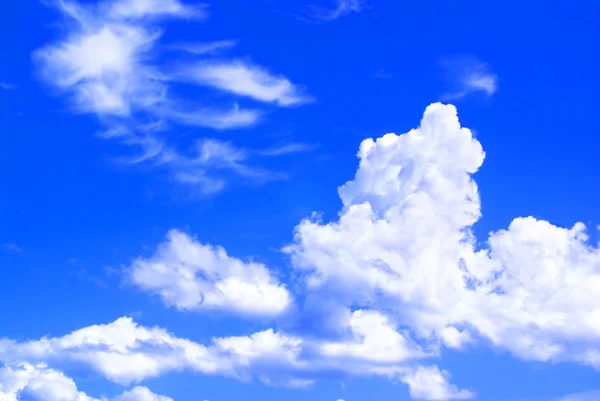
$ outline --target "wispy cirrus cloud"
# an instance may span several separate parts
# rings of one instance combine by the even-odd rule
[[[198,55],[213,55],[223,51],[231,49],[237,45],[237,40],[220,40],[218,41],[207,42],[191,43],[182,43],[169,45],[167,49],[183,51],[191,54]]]
[[[208,14],[207,10],[208,6],[204,4],[192,6],[183,4],[177,0],[122,0],[108,5],[108,12],[112,17],[117,19],[128,18],[134,19],[164,16],[186,18],[205,18]]]
[[[334,6],[330,8],[321,6],[311,5],[306,6],[307,12],[303,15],[296,15],[296,19],[306,22],[326,22],[335,20],[353,13],[357,13],[361,12],[367,8],[367,6],[364,0],[335,0]]]
[[[16,85],[5,82],[0,82],[0,89],[5,90],[13,90],[17,88],[17,86]]]
[[[304,93],[303,89],[291,83],[289,79],[281,75],[273,75],[263,68],[246,62],[238,61],[228,62],[203,62],[181,71],[178,78],[204,85],[237,95],[248,97],[261,102],[275,103],[281,106],[295,106],[309,102],[313,99]]]
[[[228,104],[206,106],[189,99],[173,95],[173,86],[184,71],[196,70],[197,74],[192,82],[200,85],[191,88],[198,91],[207,86],[229,92],[234,97],[245,97],[282,106],[298,105],[309,98],[297,86],[283,76],[270,74],[262,67],[234,62],[182,61],[178,70],[165,72],[163,54],[157,51],[162,45],[162,22],[166,19],[201,19],[207,17],[206,5],[186,5],[178,0],[114,0],[96,4],[57,0],[54,4],[64,18],[65,35],[34,52],[34,59],[42,79],[67,97],[75,112],[95,114],[107,128],[99,137],[117,140],[126,145],[139,149],[136,156],[116,158],[131,163],[151,163],[165,167],[173,173],[174,181],[210,186],[210,193],[225,186],[209,184],[215,181],[224,183],[224,177],[213,177],[209,166],[205,166],[200,177],[197,170],[193,174],[188,170],[185,154],[166,134],[174,125],[191,126],[221,131],[249,127],[259,123],[262,111],[255,108],[241,108],[235,99]],[[235,45],[234,41],[225,40],[205,43],[167,45],[163,48],[182,50],[196,57],[205,57]],[[245,176],[250,179],[269,175],[265,173]],[[251,171],[237,167],[234,172],[245,173]],[[199,65],[215,67],[197,70]]]
[[[256,153],[262,156],[278,156],[290,154],[307,152],[315,150],[319,146],[315,144],[299,143],[287,143],[285,144],[281,144],[277,146],[257,151]]]
[[[3,250],[15,253],[22,253],[23,251],[21,247],[14,243],[5,243],[1,245]]]
[[[481,61],[474,57],[460,57],[455,59],[443,60],[442,65],[446,71],[449,81],[450,90],[442,95],[443,100],[448,101],[460,99],[475,93],[480,93],[488,97],[494,95],[498,89],[498,76],[491,71],[488,64]]]

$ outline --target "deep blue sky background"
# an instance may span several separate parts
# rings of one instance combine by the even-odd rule
[[[64,98],[57,96],[37,78],[30,53],[56,35],[56,12],[37,0],[7,0],[0,2],[0,81],[16,85],[14,90],[0,90],[0,244],[16,244],[0,249],[0,336],[23,339],[65,334],[76,328],[111,321],[125,314],[133,314],[145,325],[161,324],[182,337],[201,340],[235,331],[245,334],[267,327],[260,323],[242,326],[235,319],[184,316],[130,287],[121,287],[119,277],[109,273],[140,255],[149,255],[171,227],[195,233],[200,241],[223,245],[232,256],[256,258],[286,272],[288,261],[276,250],[291,241],[293,226],[313,211],[323,211],[326,220],[334,219],[341,204],[335,188],[352,178],[358,164],[355,155],[361,140],[390,132],[403,133],[417,126],[425,106],[440,99],[450,84],[441,60],[468,54],[486,62],[498,78],[498,90],[491,98],[477,93],[455,101],[462,124],[474,130],[488,156],[476,177],[481,193],[483,217],[474,228],[481,241],[488,232],[506,227],[514,217],[531,215],[567,227],[584,221],[596,243],[594,227],[600,223],[599,95],[600,7],[596,1],[371,1],[371,9],[324,24],[303,23],[291,17],[304,2],[225,0],[213,2],[208,21],[167,24],[166,40],[198,40],[239,39],[236,52],[307,87],[317,102],[298,108],[271,110],[265,122],[252,128],[218,133],[193,127],[170,131],[174,141],[185,143],[195,136],[209,135],[232,140],[238,145],[259,148],[286,138],[320,145],[315,151],[264,161],[268,167],[290,171],[290,179],[258,186],[237,185],[210,199],[192,197],[184,188],[173,186],[160,170],[115,166],[109,159],[122,151],[122,145],[93,136],[100,128],[94,116],[73,114]],[[598,372],[571,364],[529,364],[495,351],[482,349],[458,354],[446,351],[439,365],[450,370],[457,386],[475,386],[482,400],[519,399],[549,399],[598,387]],[[170,374],[149,382],[152,390],[182,401],[207,399],[229,401],[278,400],[408,400],[405,389],[380,379],[354,379],[341,388],[339,378],[323,379],[311,390],[286,390],[198,375]],[[97,393],[118,387],[91,378],[77,383],[83,390]],[[390,78],[374,77],[382,69]]]

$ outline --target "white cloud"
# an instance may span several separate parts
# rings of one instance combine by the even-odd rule
[[[559,399],[561,400],[558,401],[596,401],[600,400],[600,393],[599,389],[594,391],[584,392],[572,394],[566,396]]]
[[[265,156],[278,156],[296,153],[306,152],[311,151],[317,148],[317,146],[313,144],[299,143],[287,143],[274,147],[258,151],[258,154]]]
[[[308,22],[321,21],[331,21],[353,13],[358,13],[362,11],[366,8],[364,0],[335,0],[335,8],[326,8],[319,6],[308,6],[309,14],[308,18],[304,17],[298,17],[298,19]]]
[[[39,62],[44,79],[61,89],[73,92],[76,108],[82,111],[101,114],[125,116],[131,113],[132,109],[154,106],[164,100],[166,87],[158,78],[158,73],[143,62],[159,37],[158,32],[152,32],[138,26],[114,22],[106,22],[100,26],[92,25],[81,16],[77,21],[79,26],[62,42],[38,50],[35,54],[35,59]]]
[[[111,4],[108,13],[114,18],[120,19],[125,18],[138,18],[162,16],[183,17],[191,18],[192,17],[205,17],[205,6],[199,6],[193,7],[185,5],[176,0],[121,0]]]
[[[27,363],[22,363],[14,366],[8,366],[0,367],[0,401],[7,401],[174,401],[170,398],[152,393],[148,388],[139,386],[111,399],[104,397],[98,399],[90,396],[78,390],[74,381],[59,371],[53,370],[42,364],[34,366]]]
[[[216,41],[209,42],[191,43],[182,43],[174,45],[167,47],[174,50],[179,50],[187,52],[196,55],[216,54],[222,51],[227,50],[237,45],[237,41],[233,40],[220,40]]]
[[[411,355],[399,349],[406,348],[405,341],[389,331],[391,327],[383,316],[373,311],[355,312],[349,334],[353,340],[348,342],[343,352],[329,352],[328,340],[307,339],[269,329],[246,336],[214,338],[206,345],[178,337],[159,327],[147,328],[136,324],[132,319],[124,317],[109,324],[89,326],[75,331],[62,337],[44,338],[36,341],[18,342],[7,339],[0,339],[0,362],[13,366],[25,363],[31,365],[45,364],[52,369],[59,367],[64,371],[84,372],[90,371],[122,385],[129,385],[170,372],[186,370],[208,375],[221,375],[243,380],[257,379],[266,384],[298,388],[310,386],[320,374],[334,372],[350,375],[368,376],[377,375],[399,380],[416,369],[406,364]],[[11,384],[0,387],[1,391],[15,393],[23,389],[33,376],[22,372],[9,378]],[[72,393],[77,394],[74,384],[69,378],[61,386],[70,388]],[[393,353],[392,358],[382,355],[386,349]],[[372,320],[376,320],[374,328],[365,327]],[[385,341],[377,345],[376,340],[380,334]],[[350,345],[358,347],[361,351],[352,352]],[[367,355],[366,349],[372,349],[376,355]],[[113,401],[129,401],[129,398],[117,398]],[[63,375],[53,370],[53,375]],[[146,392],[134,389],[134,393]],[[0,384],[3,377],[0,369]]]
[[[249,337],[234,337],[214,339],[211,345],[207,346],[185,339],[177,338],[165,330],[157,327],[149,328],[139,326],[129,318],[121,318],[112,323],[82,328],[62,337],[48,338],[20,343],[5,339],[0,341],[0,361],[9,364],[28,362],[32,364],[46,363],[50,366],[62,366],[79,370],[84,368],[122,385],[134,383],[172,371],[188,370],[205,374],[214,374],[242,378],[250,378],[259,373],[261,363],[267,363],[273,366],[281,363],[288,368],[299,349],[299,340],[269,330],[255,334]]]
[[[337,357],[348,358],[379,363],[399,363],[416,358],[422,358],[426,355],[418,346],[397,331],[395,325],[390,322],[388,317],[376,311],[362,310],[357,310],[350,315],[347,324],[351,339],[341,342],[327,342],[322,344],[321,351],[328,358]]]
[[[172,109],[174,108],[163,109],[165,118],[168,118],[174,121],[185,125],[205,127],[217,130],[224,130],[242,128],[254,125],[260,121],[261,116],[261,112],[255,109],[242,109],[235,103],[233,107],[227,110],[222,109],[218,110],[208,108],[189,111],[184,111],[180,109]]]
[[[140,258],[134,261],[128,270],[128,276],[131,282],[147,292],[159,295],[166,304],[184,310],[217,310],[252,316],[275,316],[281,314],[290,306],[292,299],[287,290],[262,263],[247,263],[229,256],[223,248],[204,245],[184,233],[174,230],[169,233],[166,242],[158,246],[156,253],[148,259]],[[213,157],[210,149],[198,156],[205,159]],[[227,156],[235,160],[237,156],[234,154]],[[222,155],[216,155],[220,160],[224,159]]]
[[[410,374],[403,377],[402,381],[406,383],[409,387],[409,391],[411,398],[421,400],[449,400],[458,399],[460,400],[473,398],[475,394],[467,390],[459,389],[455,386],[448,383],[449,374],[445,371],[441,371],[436,365],[431,367],[420,367]]]
[[[239,61],[223,62],[201,63],[180,73],[179,78],[206,85],[241,96],[245,96],[263,102],[276,103],[281,106],[291,106],[311,102],[311,98],[303,93],[302,89],[293,84],[285,76],[274,76],[261,67]]]
[[[3,250],[12,252],[17,253],[22,253],[23,251],[21,247],[14,243],[6,243],[1,245]]]
[[[126,145],[140,150],[138,155],[118,159],[129,164],[144,163],[168,167],[174,181],[194,187],[193,193],[213,194],[225,188],[226,176],[208,173],[208,167],[191,171],[181,165],[171,165],[175,161],[179,162],[186,159],[163,131],[170,129],[170,124],[194,126],[218,130],[239,129],[255,125],[261,121],[262,111],[255,109],[241,109],[237,103],[220,106],[203,106],[172,94],[173,78],[163,71],[165,63],[157,49],[161,46],[162,31],[160,23],[166,18],[196,18],[204,16],[206,7],[201,5],[189,6],[177,0],[112,0],[96,4],[71,1],[59,1],[55,4],[64,18],[65,36],[35,51],[34,56],[42,79],[70,99],[75,111],[96,115],[107,128],[101,137],[115,139]],[[251,66],[246,78],[257,81],[247,87],[250,93],[244,93],[244,83],[231,88],[236,95],[256,97],[267,96],[268,100],[287,105],[301,102],[300,94],[296,86],[283,77],[269,75],[261,67]],[[208,54],[234,46],[234,41],[218,41],[203,44],[170,46],[198,54]],[[257,173],[252,177],[246,173],[245,178],[256,183],[282,177],[278,174],[247,168],[236,172]],[[182,69],[187,71],[191,66],[184,63]],[[267,90],[262,96],[254,91]],[[172,73],[177,77],[182,71]]]
[[[487,64],[473,57],[461,57],[451,60],[446,60],[443,64],[447,71],[453,89],[442,96],[447,101],[459,99],[478,92],[483,94],[489,97],[496,93],[498,86],[498,76],[492,72]]]
[[[600,250],[588,242],[584,224],[578,223],[568,230],[531,217],[515,219],[507,229],[490,234],[487,249],[476,250],[476,240],[470,230],[481,214],[478,190],[471,176],[481,166],[485,155],[480,144],[468,129],[460,127],[454,106],[435,104],[427,107],[420,127],[402,135],[388,134],[376,140],[366,139],[359,148],[360,165],[354,179],[338,189],[343,205],[339,220],[326,224],[314,219],[305,220],[296,227],[294,243],[285,249],[291,255],[295,267],[306,272],[308,289],[324,303],[331,302],[358,307],[363,305],[384,310],[421,340],[441,342],[449,347],[460,348],[483,337],[497,347],[508,350],[520,358],[543,361],[574,361],[600,368],[600,309],[594,300],[600,284]]]

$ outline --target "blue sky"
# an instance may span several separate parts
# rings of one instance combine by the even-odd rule
[[[600,295],[598,112],[599,6],[592,1],[533,2],[301,0],[287,2],[230,0],[202,3],[195,0],[9,1],[0,3],[2,61],[0,65],[0,162],[3,173],[0,218],[0,401],[65,401],[446,400],[593,401],[600,397]]]

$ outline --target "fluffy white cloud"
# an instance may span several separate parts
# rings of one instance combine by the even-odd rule
[[[438,340],[450,347],[459,348],[482,337],[522,358],[543,361],[576,361],[600,367],[600,306],[594,301],[600,287],[600,250],[587,241],[584,224],[578,223],[568,230],[531,217],[514,219],[509,228],[490,234],[488,249],[478,250],[470,228],[481,216],[477,187],[471,176],[482,164],[485,152],[468,129],[460,127],[455,108],[449,105],[435,104],[428,107],[419,128],[402,135],[388,134],[377,140],[367,139],[362,143],[359,154],[361,163],[354,179],[339,188],[343,206],[339,220],[326,224],[314,219],[304,221],[296,227],[294,243],[287,248],[297,269],[306,270],[309,291],[344,305],[367,305],[385,310],[421,339]]]
[[[416,370],[410,363],[413,359],[428,356],[408,345],[408,341],[392,331],[393,327],[385,316],[373,311],[356,311],[351,315],[346,342],[302,338],[269,329],[246,336],[214,338],[206,345],[177,337],[163,329],[139,326],[129,318],[121,318],[110,324],[89,326],[75,331],[62,337],[44,338],[36,341],[18,342],[6,339],[0,341],[0,362],[13,366],[17,364],[27,367],[42,364],[68,372],[90,371],[119,384],[128,385],[169,372],[186,370],[209,375],[221,375],[243,380],[257,379],[268,385],[295,387],[308,387],[320,374],[334,372],[338,374],[366,376],[382,376],[401,381]],[[46,384],[32,384],[40,369],[19,369],[15,371],[9,368],[0,371],[0,390],[7,394],[15,394],[27,387],[30,393],[45,392]],[[55,378],[56,390],[69,395],[64,401],[85,401],[74,397],[79,396],[74,382],[57,371],[46,369],[44,378]],[[143,400],[147,391],[142,389],[134,389],[113,401]],[[391,353],[390,357],[383,355],[387,350]],[[375,343],[378,338],[383,340],[382,344]],[[371,323],[375,324],[373,328],[365,327]],[[166,401],[158,397],[157,401]]]
[[[218,310],[253,316],[273,316],[283,313],[292,302],[291,297],[287,290],[262,263],[247,263],[229,256],[223,248],[201,244],[184,233],[175,230],[168,233],[167,241],[158,246],[156,253],[148,259],[140,258],[134,261],[128,270],[128,275],[132,283],[148,292],[159,295],[166,304],[185,310],[195,309],[200,310]],[[208,150],[199,157],[212,158],[212,153]]]
[[[237,61],[232,62],[203,63],[181,72],[180,78],[206,85],[241,96],[246,96],[262,102],[272,102],[284,106],[292,106],[308,102],[312,99],[303,93],[301,89],[282,76],[274,76],[261,67]]]
[[[437,366],[430,367],[420,367],[410,374],[404,376],[401,380],[409,386],[409,391],[411,398],[422,400],[442,400],[465,399],[473,398],[475,394],[467,390],[459,389],[455,386],[448,383],[449,374],[445,371],[441,371]]]
[[[355,359],[361,361],[368,361],[376,363],[399,363],[416,358],[422,358],[426,355],[419,347],[396,330],[395,325],[391,324],[388,317],[376,311],[362,310],[357,310],[350,315],[347,324],[350,339],[340,342],[326,342],[321,345],[321,351],[325,357],[333,358],[338,357]]]
[[[173,401],[171,398],[155,394],[145,387],[138,386],[111,399],[103,397],[99,399],[91,397],[77,389],[75,382],[61,372],[49,368],[45,365],[32,365],[25,362],[14,366],[5,366],[0,368],[0,401]]]
[[[92,371],[114,382],[124,385],[134,383],[172,371],[188,370],[205,374],[213,374],[248,379],[259,375],[261,366],[266,365],[270,367],[281,365],[290,369],[299,353],[302,340],[269,330],[246,337],[230,337],[213,339],[210,345],[203,345],[193,341],[176,337],[162,328],[155,327],[151,328],[139,326],[129,318],[123,317],[109,324],[85,327],[62,337],[46,338],[21,343],[6,339],[0,341],[0,362],[11,364],[27,362],[33,364],[45,363],[52,367],[59,366]]]

